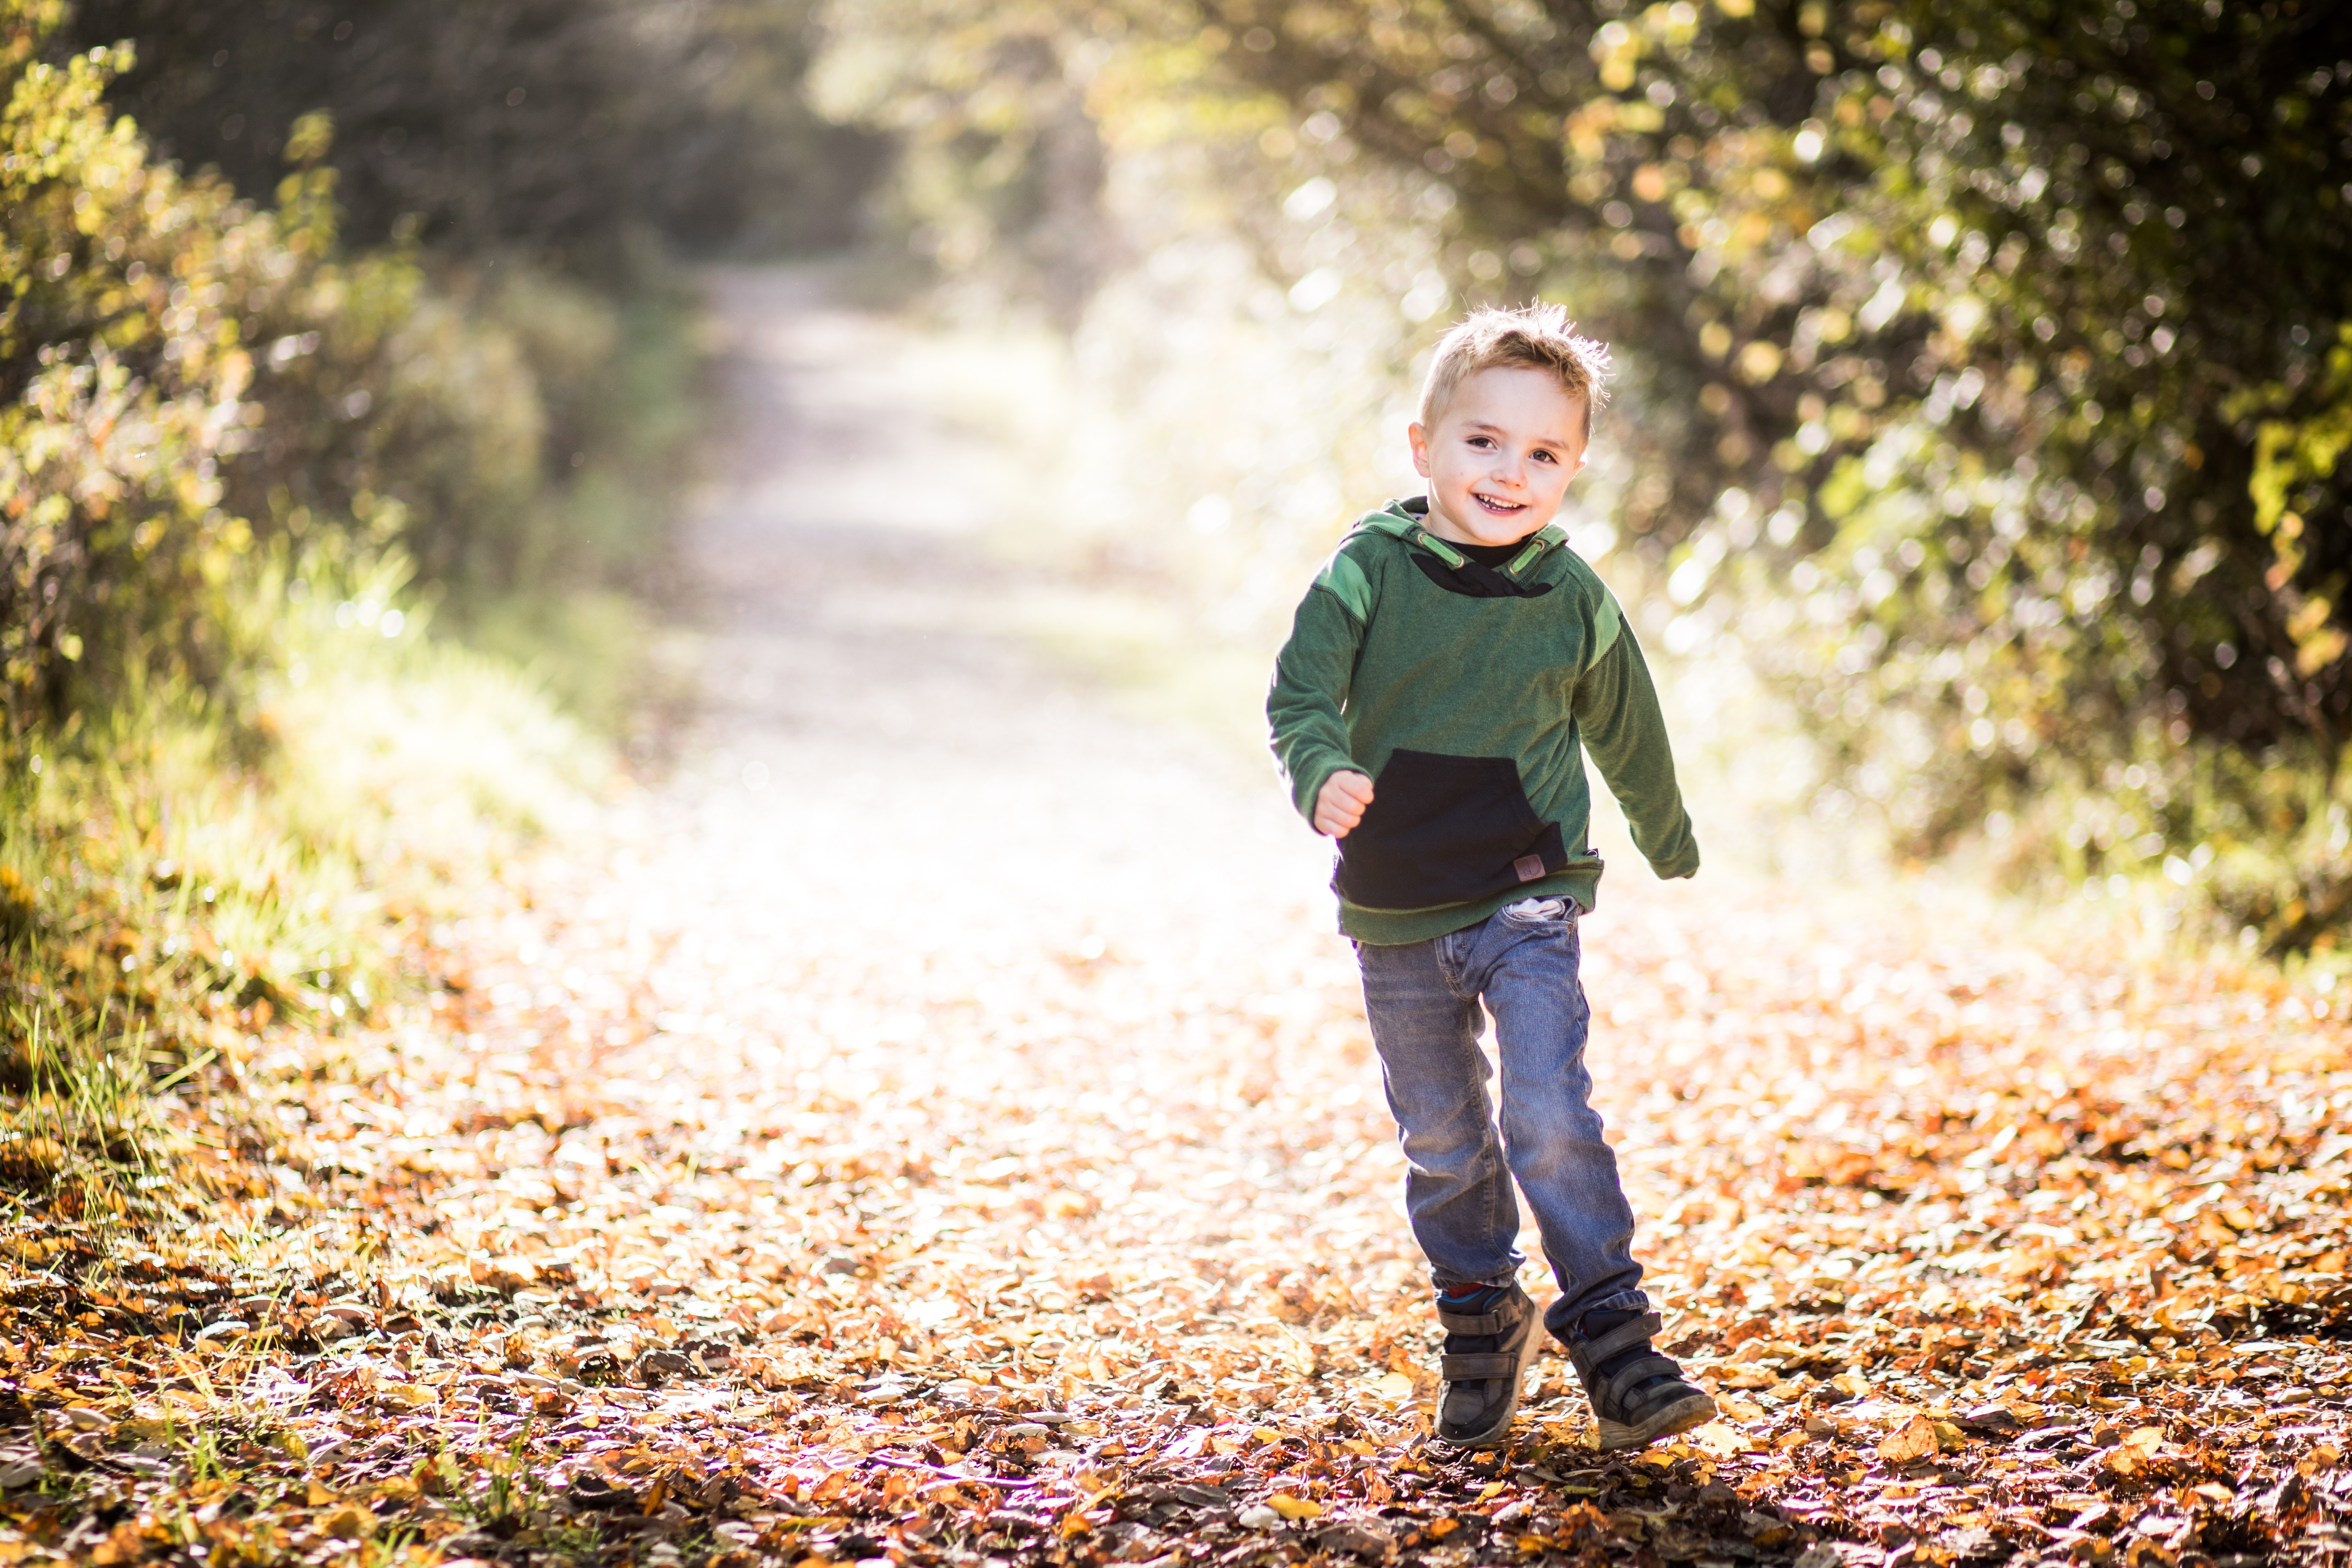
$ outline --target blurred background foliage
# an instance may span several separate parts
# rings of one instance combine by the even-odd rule
[[[112,1151],[147,1087],[211,1061],[232,1064],[273,1015],[328,1026],[376,1014],[423,910],[602,785],[600,750],[558,706],[616,740],[645,712],[656,626],[647,608],[708,421],[688,263],[838,246],[854,237],[884,141],[816,118],[800,88],[814,34],[794,5],[552,0],[355,4],[0,0],[0,1091],[17,1096],[10,1123]]]
[[[1416,353],[1463,303],[1550,295],[1618,345],[1625,377],[1583,505],[1581,543],[1639,591],[1669,654],[1756,674],[1814,748],[1809,815],[1839,831],[1873,824],[1900,858],[1983,848],[2017,884],[2098,898],[2146,880],[2273,951],[2332,945],[2352,909],[2352,834],[2341,765],[2352,728],[2352,13],[2315,5],[1540,0],[880,1],[835,6],[814,79],[820,105],[900,137],[892,210],[944,273],[1031,295],[1075,329],[1082,375],[1160,438],[1211,426],[1170,409],[1193,385],[1227,405],[1226,439],[1125,447],[1150,500],[1108,505],[1130,539],[1209,535],[1211,619],[1262,617],[1283,595],[1253,593],[1268,557],[1323,549],[1349,508],[1409,482],[1347,431],[1394,444]]]
[[[663,521],[687,476],[696,410],[690,296],[678,258],[836,247],[852,238],[883,142],[816,118],[798,87],[814,40],[806,15],[790,4],[458,3],[209,5],[158,0],[7,0],[6,307],[0,364],[6,397],[5,692],[12,724],[55,720],[118,689],[131,658],[217,685],[221,616],[206,605],[255,545],[326,529],[404,553],[450,626],[541,661],[574,700],[610,711],[626,700],[600,687],[621,587],[657,568]]]
[[[163,156],[215,168],[241,192],[273,189],[299,121],[323,108],[336,115],[338,195],[352,239],[369,248],[412,237],[436,252],[484,258],[517,250],[625,276],[655,240],[698,252],[835,248],[856,237],[857,198],[885,155],[880,142],[814,116],[799,87],[814,38],[805,0],[79,0],[61,43],[81,49],[132,41],[137,56],[110,94]]]

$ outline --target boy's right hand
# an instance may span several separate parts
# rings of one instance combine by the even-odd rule
[[[1331,774],[1318,791],[1313,820],[1316,831],[1335,838],[1342,838],[1359,824],[1373,797],[1373,782],[1367,774],[1350,770],[1341,770]]]

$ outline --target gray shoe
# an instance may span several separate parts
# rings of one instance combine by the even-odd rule
[[[1525,1373],[1541,1348],[1540,1318],[1531,1299],[1515,1283],[1482,1312],[1453,1311],[1441,1298],[1437,1316],[1447,1335],[1441,1363],[1436,1436],[1446,1443],[1464,1447],[1496,1447],[1506,1442],[1521,1393]]]
[[[1650,1341],[1663,1327],[1657,1313],[1611,1312],[1589,1314],[1585,1322],[1599,1331],[1587,1338],[1580,1334],[1569,1345],[1571,1361],[1591,1401],[1596,1416],[1600,1447],[1603,1453],[1643,1447],[1662,1437],[1684,1432],[1713,1419],[1717,1408],[1712,1397],[1685,1378],[1677,1363],[1652,1349]]]

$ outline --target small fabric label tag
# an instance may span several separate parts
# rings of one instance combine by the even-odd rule
[[[1539,856],[1530,855],[1517,858],[1513,864],[1518,879],[1522,882],[1537,879],[1544,875],[1543,861]]]

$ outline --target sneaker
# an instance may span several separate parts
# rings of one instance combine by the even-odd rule
[[[1522,1390],[1525,1373],[1541,1348],[1540,1318],[1531,1299],[1516,1283],[1466,1297],[1439,1298],[1437,1312],[1446,1334],[1441,1363],[1436,1436],[1446,1443],[1464,1447],[1499,1447],[1506,1440]]]
[[[1569,1348],[1570,1359],[1595,1410],[1601,1451],[1609,1452],[1646,1446],[1661,1437],[1684,1432],[1714,1419],[1717,1407],[1710,1395],[1684,1378],[1679,1364],[1653,1349],[1650,1339],[1663,1328],[1659,1315],[1624,1310],[1599,1310],[1587,1313]]]

